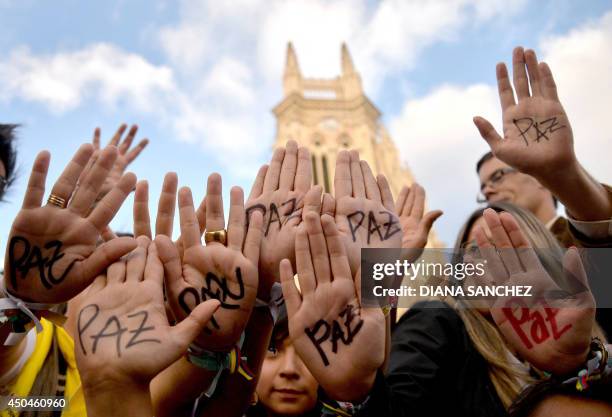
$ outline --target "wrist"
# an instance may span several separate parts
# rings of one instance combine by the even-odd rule
[[[124,378],[118,379],[104,379],[98,378],[94,381],[81,380],[87,408],[87,413],[89,417],[119,415],[142,416],[149,416],[153,415],[153,410],[150,396],[148,383],[137,381],[133,379]]]

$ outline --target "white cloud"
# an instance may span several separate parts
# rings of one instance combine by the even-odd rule
[[[561,102],[564,106],[572,124],[577,155],[589,171],[600,181],[612,183],[612,173],[609,156],[612,155],[612,135],[606,126],[610,115],[612,92],[612,12],[608,12],[602,18],[575,29],[566,34],[547,38],[540,43],[541,56],[550,66],[556,81]]]
[[[404,104],[401,114],[391,120],[390,129],[404,159],[408,161],[417,178],[430,192],[428,196],[430,207],[444,209],[446,214],[436,225],[444,236],[454,236],[470,211],[476,206],[475,201],[478,184],[474,166],[479,157],[488,150],[486,143],[482,140],[472,122],[473,116],[479,115],[489,119],[501,133],[501,115],[496,86],[479,84],[468,86],[441,85],[435,88],[425,96],[409,100]],[[607,120],[610,116],[610,99],[612,92],[610,77],[612,73],[612,11],[598,20],[570,31],[569,33],[543,39],[540,45],[540,58],[549,63],[555,77],[561,100],[572,123],[577,154],[581,162],[598,180],[611,184],[612,180],[609,158],[612,153],[612,135],[606,127]]]
[[[401,114],[390,122],[390,131],[404,159],[408,163],[416,178],[428,191],[428,203],[430,208],[441,209],[446,213],[436,227],[447,240],[446,244],[452,244],[448,237],[454,235],[471,210],[475,209],[478,184],[474,166],[479,157],[488,150],[486,143],[481,139],[472,121],[473,115],[481,115],[495,123],[501,120],[501,114],[496,89],[489,85],[480,84],[466,87],[442,85],[424,97],[407,101],[403,107]]]
[[[0,82],[3,86],[0,98],[7,100],[17,97],[47,105],[54,111],[60,112],[77,108],[86,98],[97,98],[105,104],[112,106],[119,100],[126,99],[138,110],[149,112],[154,110],[160,94],[171,92],[175,88],[171,68],[152,65],[139,55],[126,52],[112,45],[100,43],[91,45],[81,50],[70,52],[62,52],[52,55],[34,55],[28,48],[22,47],[14,49],[7,59],[0,63]]]
[[[203,83],[202,90],[202,94],[240,106],[251,104],[254,99],[254,93],[252,84],[253,76],[250,69],[243,63],[231,57],[221,57],[212,68]]]

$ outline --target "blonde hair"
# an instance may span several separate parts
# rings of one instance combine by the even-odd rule
[[[453,300],[449,302],[454,307],[462,319],[472,343],[476,349],[488,363],[488,374],[502,403],[507,409],[520,393],[524,385],[535,381],[526,366],[509,361],[512,355],[497,327],[483,315],[469,306],[468,302],[461,300]],[[566,283],[562,265],[563,250],[554,236],[532,213],[508,203],[492,203],[487,206],[499,212],[506,211],[513,215],[535,251],[543,265],[562,289]],[[460,253],[460,249],[465,242],[475,221],[483,215],[484,207],[472,213],[461,230],[455,244],[455,256]],[[603,338],[603,332],[596,322],[592,334]]]

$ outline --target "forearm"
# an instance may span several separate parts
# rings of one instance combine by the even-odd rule
[[[248,381],[239,374],[226,375],[220,382],[212,399],[203,407],[200,416],[213,415],[234,416],[241,417],[249,405],[256,387],[259,375],[269,344],[273,328],[271,316],[267,309],[255,308],[247,325],[245,341],[241,352],[247,359],[247,364],[255,376],[252,380]]]
[[[561,173],[557,173],[537,178],[566,208],[569,214],[577,220],[588,221],[609,220],[612,216],[612,205],[608,193],[604,187],[589,175],[579,162],[576,160],[574,164],[566,169]]]
[[[174,416],[181,414],[177,411],[186,408],[191,409],[195,400],[204,392],[208,389],[217,372],[201,368],[192,364],[184,357],[177,361],[154,378],[150,385],[152,403],[157,417]]]
[[[153,408],[151,402],[148,384],[139,384],[134,381],[122,383],[117,383],[111,380],[105,382],[100,384],[90,385],[84,382],[83,387],[88,417],[114,417],[112,416],[150,417],[154,416]]]

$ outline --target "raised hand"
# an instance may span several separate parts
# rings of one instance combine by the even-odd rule
[[[118,151],[116,160],[105,181],[100,190],[97,200],[105,196],[115,185],[124,173],[128,165],[136,159],[148,144],[148,139],[142,139],[136,146],[131,147],[138,130],[138,125],[132,125],[129,130],[123,141],[121,140],[127,128],[127,124],[121,124],[107,145],[116,146]],[[101,150],[100,143],[101,132],[100,128],[95,128],[92,142],[94,147],[94,153],[92,157],[92,164],[96,160]]]
[[[306,147],[298,147],[296,141],[288,141],[286,148],[279,148],[275,150],[269,167],[264,165],[259,171],[246,204],[247,223],[252,213],[259,211],[263,215],[264,223],[259,267],[262,284],[268,286],[268,291],[274,281],[279,281],[278,265],[282,259],[286,258],[291,260],[295,259],[294,250],[295,235],[297,227],[301,222],[307,193],[311,188],[312,175],[310,155]],[[320,206],[320,190],[318,190],[318,202]]]
[[[280,267],[282,284],[289,320],[289,329],[292,341],[298,353],[327,394],[337,401],[362,401],[367,395],[374,381],[377,370],[383,363],[385,351],[385,318],[380,308],[361,308],[359,298],[359,270],[354,281],[343,240],[332,216],[309,213],[305,217],[305,225],[300,226],[296,238],[296,259],[300,293],[294,283],[294,274],[290,261],[283,260]]]
[[[563,257],[563,269],[559,264],[556,272],[554,265],[549,265],[547,270],[543,265],[513,216],[508,213],[499,214],[490,208],[484,211],[484,217],[491,234],[489,239],[481,228],[475,231],[478,248],[486,261],[489,274],[497,286],[531,286],[533,299],[513,297],[499,297],[491,308],[492,317],[506,340],[521,357],[540,369],[561,375],[571,372],[585,362],[588,352],[595,318],[595,304],[577,248],[570,248]],[[562,290],[567,291],[572,290],[561,298]]]
[[[39,153],[34,163],[22,207],[14,221],[9,235],[5,266],[5,279],[8,291],[25,300],[46,303],[57,303],[67,301],[82,291],[109,265],[134,248],[137,243],[131,238],[115,239],[96,247],[99,238],[135,185],[136,177],[130,173],[123,175],[112,189],[92,211],[91,208],[116,159],[117,151],[113,145],[104,149],[75,192],[77,181],[93,153],[92,145],[82,145],[67,166],[51,190],[51,202],[42,205],[50,157],[47,151]]]
[[[425,189],[416,182],[410,187],[403,186],[399,194],[395,206],[395,212],[399,218],[402,231],[402,238],[401,247],[406,250],[406,255],[411,262],[417,259],[422,253],[424,248],[427,243],[429,233],[433,224],[443,213],[439,210],[430,211],[424,214],[425,202]]]
[[[575,165],[576,159],[574,151],[572,130],[565,111],[558,98],[556,85],[550,69],[545,62],[538,63],[535,52],[531,50],[524,51],[520,46],[513,50],[513,83],[518,103],[515,99],[505,63],[498,63],[496,70],[499,94],[502,110],[504,138],[502,138],[488,121],[480,117],[475,117],[474,121],[482,137],[486,140],[495,156],[509,165],[534,177],[555,175],[559,172]]]
[[[247,323],[256,297],[258,282],[257,266],[259,257],[262,228],[262,213],[253,213],[248,229],[244,222],[244,206],[242,189],[235,187],[230,192],[231,202],[227,235],[227,247],[219,242],[211,242],[203,247],[190,189],[184,188],[180,189],[178,197],[182,239],[184,250],[182,262],[177,248],[166,235],[158,235],[155,240],[166,272],[167,295],[174,315],[179,320],[185,319],[199,303],[209,299],[218,299],[222,304],[205,330],[197,338],[198,345],[209,350],[223,351],[231,349],[238,341]],[[206,199],[206,223],[208,231],[225,230],[221,192],[221,178],[217,173],[209,176]]]
[[[151,379],[186,352],[189,345],[208,323],[220,303],[216,300],[209,300],[197,306],[186,319],[173,327],[169,325],[164,308],[163,291],[164,270],[155,245],[147,237],[141,236],[138,240],[138,247],[125,259],[112,264],[105,273],[98,277],[84,295],[78,314],[75,350],[78,367],[86,393],[95,397],[99,388],[114,385],[144,385],[147,389]]]
[[[375,179],[373,174],[367,162],[359,160],[358,151],[339,151],[337,158],[334,184],[336,204],[335,219],[339,233],[342,237],[347,248],[351,271],[356,272],[360,265],[361,248],[401,248],[402,236],[402,229],[398,218],[394,212],[394,204],[389,185],[385,177],[380,175]]]

